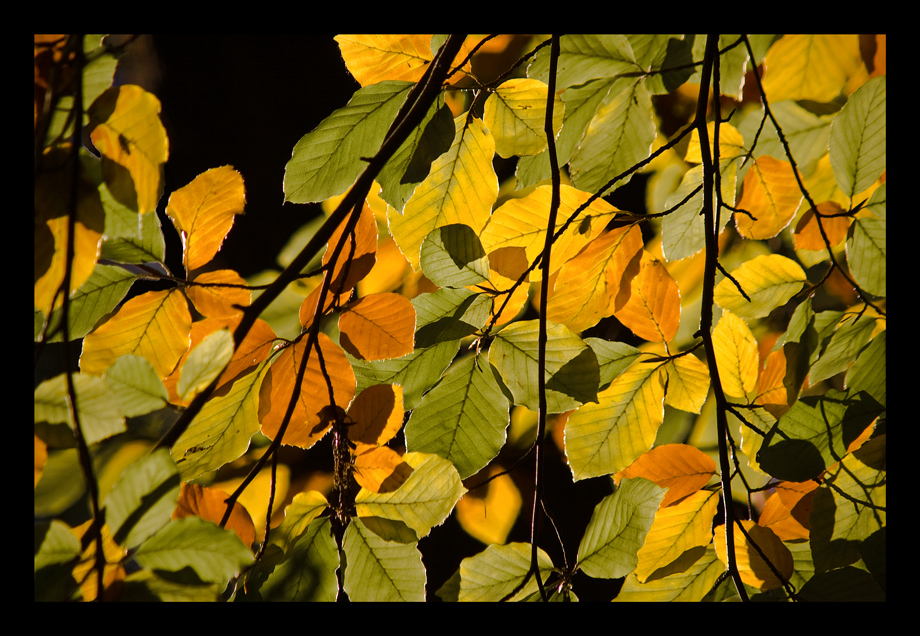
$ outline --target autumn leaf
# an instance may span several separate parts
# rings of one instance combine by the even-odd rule
[[[510,476],[506,474],[500,475],[498,468],[492,468],[485,478],[494,478],[483,487],[467,494],[458,501],[456,509],[456,519],[466,532],[486,545],[497,544],[504,544],[518,517],[522,504],[522,497]]]
[[[752,541],[748,540],[738,527],[739,522],[735,522],[736,526],[734,534],[735,546],[735,558],[742,581],[751,586],[763,591],[780,588],[792,576],[794,565],[792,554],[773,531],[750,520],[741,520],[740,524],[750,534]],[[723,563],[728,564],[724,524],[715,528],[714,535],[714,542],[717,555]],[[766,556],[766,561],[761,553]],[[751,543],[756,544],[756,548]]]
[[[387,493],[395,491],[406,481],[413,471],[412,467],[405,463],[399,453],[386,446],[379,446],[369,447],[361,444],[356,451],[353,459],[355,471],[354,476],[357,483],[365,490],[376,493]]]
[[[712,334],[712,338],[720,380],[725,394],[732,397],[746,399],[748,393],[755,389],[758,376],[759,362],[759,354],[756,340],[743,319],[728,311],[724,311]]]
[[[851,222],[850,218],[846,216],[825,216],[841,213],[843,208],[837,203],[832,201],[828,201],[818,204],[817,211],[821,216],[820,221],[814,209],[807,210],[799,220],[795,227],[794,238],[796,249],[823,250],[837,245],[845,239]],[[826,244],[822,234],[822,228],[828,240]]]
[[[366,388],[356,397],[348,410],[348,415],[352,422],[348,429],[348,438],[356,444],[379,446],[385,444],[395,436],[402,426],[404,416],[402,387],[397,384],[381,384]]]
[[[373,212],[366,202],[362,207],[352,235],[348,235],[345,239],[337,260],[332,269],[330,288],[332,292],[339,294],[347,293],[351,289],[371,271],[375,265],[378,240],[377,224]],[[335,230],[329,240],[321,263],[327,267],[349,221],[347,217]],[[329,275],[328,271],[324,274]]]
[[[733,280],[725,278],[716,285],[714,292],[714,300],[719,306],[745,318],[757,318],[765,316],[788,301],[799,292],[807,281],[807,277],[801,266],[787,257],[776,254],[764,254],[747,261],[730,273]]]
[[[735,213],[735,222],[739,233],[747,239],[769,239],[780,233],[791,221],[803,198],[790,163],[776,159],[768,155],[764,155],[755,159],[744,178],[742,194],[738,206],[743,212]]]
[[[415,82],[419,81],[434,57],[432,35],[414,34],[350,35],[337,35],[334,39],[338,44],[347,68],[362,87],[388,80],[397,80]],[[457,55],[458,60],[465,59],[470,50],[470,43],[466,42]],[[456,79],[460,79],[472,69],[467,61]]]
[[[204,272],[194,277],[194,283],[186,288],[186,292],[195,309],[204,316],[218,318],[240,315],[243,311],[252,301],[252,293],[246,288],[246,282],[236,271],[224,269]]]
[[[668,375],[668,390],[665,399],[665,403],[675,408],[694,413],[699,413],[709,394],[710,384],[709,369],[700,359],[693,355],[687,355],[673,358],[666,367]]]
[[[614,316],[637,336],[652,342],[670,342],[676,336],[680,318],[680,293],[674,280],[668,272],[663,262],[655,258],[643,249],[638,273],[631,279],[628,292],[622,286],[616,301]]]
[[[843,92],[848,81],[859,72],[865,73],[860,53],[859,37],[855,35],[817,34],[786,34],[770,48],[764,61],[765,71],[763,82],[765,94],[772,103],[787,100],[810,100],[818,102],[830,102]]]
[[[484,108],[483,121],[495,138],[496,153],[505,158],[518,155],[535,155],[547,147],[545,130],[546,106],[548,88],[546,84],[534,79],[517,78],[504,81],[487,99]],[[564,104],[557,94],[554,98],[553,115],[553,133],[557,136],[562,126],[564,114]]]
[[[242,176],[231,166],[225,166],[206,171],[171,195],[166,210],[183,240],[183,262],[188,272],[193,272],[211,261],[220,249],[233,224],[236,215],[242,214],[245,206],[245,191]]]
[[[193,516],[219,524],[224,516],[226,509],[228,494],[219,489],[190,483],[183,483],[181,489],[178,502],[172,514],[172,519],[180,519]],[[255,541],[255,529],[252,519],[244,507],[237,502],[233,502],[233,506],[228,520],[225,527],[237,534],[244,546],[251,546]]]
[[[667,507],[694,493],[707,484],[717,472],[715,462],[707,455],[695,447],[684,444],[666,444],[654,448],[640,456],[627,468],[618,472],[614,476],[615,481],[637,477],[643,477],[661,486],[669,489],[661,503],[661,507]]]
[[[383,293],[366,296],[351,303],[344,309],[339,318],[339,328],[342,347],[356,358],[363,360],[375,360],[397,358],[412,352],[414,347],[414,338],[416,322],[415,310],[410,301],[402,295],[391,293]]]

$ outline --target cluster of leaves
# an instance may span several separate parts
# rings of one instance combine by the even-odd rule
[[[245,204],[244,178],[230,165],[210,169],[167,197],[166,215],[181,238],[183,274],[166,269],[164,230],[156,213],[169,146],[156,97],[136,86],[111,86],[119,51],[100,36],[35,36],[35,336],[37,357],[47,342],[83,340],[79,364],[35,387],[35,597],[43,599],[425,600],[427,580],[418,542],[451,515],[488,547],[463,561],[436,594],[441,600],[574,600],[573,575],[625,580],[616,601],[742,598],[869,600],[885,595],[886,231],[885,36],[567,36],[535,39],[526,55],[492,81],[477,77],[475,60],[503,37],[337,36],[346,66],[361,86],[350,100],[297,142],[283,178],[286,202],[322,205],[325,215],[302,229],[277,259],[282,270],[247,279],[211,263]],[[543,506],[540,462],[547,444],[557,444],[575,480],[613,479],[615,492],[599,501],[572,557],[556,563],[536,541],[536,527],[562,513]],[[525,439],[535,460],[531,542],[506,542],[523,502],[498,453]],[[331,438],[332,475],[296,485],[277,458],[282,446],[309,450],[325,437]],[[642,170],[648,177],[648,214],[620,210],[603,198]],[[695,110],[666,134],[660,111],[666,97]],[[151,279],[171,285],[127,298],[135,281]],[[515,161],[515,176],[500,184],[495,159]],[[603,338],[610,323],[629,331],[629,343]]]

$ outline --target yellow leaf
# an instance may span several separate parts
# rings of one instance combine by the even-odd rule
[[[824,103],[832,101],[843,92],[850,78],[860,72],[866,72],[860,55],[859,35],[818,34],[804,35],[786,35],[772,45],[764,60],[765,72],[763,82],[764,91],[771,103],[787,99],[808,100]]]
[[[425,238],[436,228],[457,223],[469,225],[479,235],[488,221],[498,193],[498,180],[492,164],[495,152],[495,141],[480,119],[470,119],[464,114],[454,120],[456,132],[452,147],[433,162],[429,175],[417,186],[413,195],[406,203],[403,214],[392,208],[388,210],[389,229],[400,249],[415,271],[420,269],[420,248]]]
[[[670,342],[676,335],[680,319],[680,294],[676,283],[667,270],[664,263],[643,249],[638,273],[630,283],[628,297],[622,287],[616,301],[614,316],[637,336],[652,342]]]
[[[363,297],[349,304],[341,314],[339,320],[340,340],[342,347],[358,359],[365,360],[376,360],[396,358],[411,353],[414,347],[414,337],[416,321],[415,309],[410,300],[404,296],[393,293],[383,293]]]
[[[776,159],[767,154],[756,159],[744,177],[742,195],[737,207],[751,214],[735,213],[735,221],[738,232],[747,239],[766,239],[774,237],[790,223],[803,198],[790,163]]]
[[[138,86],[126,85],[110,88],[96,99],[89,110],[90,122],[95,125],[90,135],[92,142],[103,157],[103,173],[110,191],[122,203],[142,214],[155,210],[162,191],[162,164],[168,160],[168,140],[165,129],[159,119],[160,103],[157,97]]]
[[[527,269],[528,265],[524,249],[520,247],[499,248],[488,254],[490,269],[490,280],[484,283],[480,287],[498,292],[504,292],[510,290]],[[490,320],[495,319],[495,325],[499,326],[507,323],[517,317],[527,303],[530,289],[530,274],[528,274],[520,285],[515,288],[510,297],[500,295],[495,298],[490,313]],[[473,291],[480,291],[476,286],[472,286]],[[500,311],[498,318],[493,317]]]
[[[120,546],[113,539],[108,525],[104,524],[101,530],[103,551],[105,562],[103,577],[104,600],[116,600],[120,594],[121,589],[117,584],[125,579],[126,573],[122,561],[127,554],[127,549]],[[98,591],[98,579],[96,567],[96,541],[89,541],[79,560],[73,569],[73,578],[79,584],[84,601],[93,601],[97,599]],[[71,528],[71,532],[81,541],[94,521],[90,520],[78,526]]]
[[[707,455],[693,446],[675,443],[662,445],[652,449],[639,457],[627,468],[614,475],[614,480],[618,482],[623,479],[638,477],[644,477],[659,486],[669,488],[660,505],[662,509],[699,490],[708,483],[711,477],[717,473],[715,462]]]
[[[732,280],[727,277],[718,283],[714,290],[714,300],[719,306],[745,318],[756,318],[766,316],[772,311],[784,304],[802,289],[807,277],[800,265],[788,258],[777,254],[765,254],[747,261],[731,272]],[[739,291],[738,286],[743,290],[745,296]]]
[[[221,489],[189,483],[182,483],[180,493],[176,508],[171,515],[171,519],[180,519],[193,516],[219,524],[226,510],[226,501],[229,495]],[[234,532],[245,546],[251,547],[255,541],[255,527],[252,519],[247,510],[238,502],[235,501],[225,528]]]
[[[354,477],[358,484],[367,491],[378,493],[390,493],[398,489],[408,478],[413,473],[413,468],[402,460],[401,456],[394,450],[386,446],[379,446],[369,447],[365,445],[358,445],[354,459],[355,472]]]
[[[290,487],[290,467],[285,464],[279,462],[273,475],[273,470],[263,470],[249,483],[240,496],[238,502],[251,516],[256,532],[257,541],[261,541],[263,537],[269,497],[273,497],[273,502],[285,501]],[[228,493],[235,492],[243,481],[243,476],[214,483],[212,487],[216,488]]]
[[[721,123],[719,130],[719,147],[720,161],[729,160],[747,153],[743,137],[739,131],[728,123]],[[698,132],[695,128],[692,132],[685,159],[689,163],[702,163],[702,158]],[[710,151],[711,158],[714,138],[715,122],[709,122],[707,126]]]
[[[639,560],[635,573],[640,582],[646,582],[655,571],[671,564],[689,549],[708,545],[712,539],[711,525],[718,508],[719,498],[718,493],[700,490],[672,506],[666,507],[662,504],[657,511],[654,521],[643,546],[637,554]]]
[[[704,403],[708,396],[710,385],[709,371],[707,366],[698,358],[693,355],[687,355],[672,359],[666,367],[668,372],[668,390],[665,399],[665,403],[675,408],[690,412],[699,414]]]
[[[505,81],[487,99],[484,108],[483,121],[495,138],[496,151],[500,156],[507,158],[517,155],[536,155],[547,147],[546,135],[544,131],[548,86],[542,82],[534,79],[517,78]],[[557,93],[554,99],[553,114],[553,135],[558,135],[562,125],[564,114],[564,103]]]
[[[359,394],[349,408],[348,415],[351,420],[347,436],[355,443],[379,446],[385,444],[397,434],[402,426],[404,417],[403,392],[401,385],[380,384],[368,387]]]
[[[783,584],[755,547],[750,544],[735,522],[736,527],[734,532],[735,552],[739,573],[744,583],[763,591],[780,588]],[[792,554],[771,529],[757,525],[753,520],[741,520],[740,524],[745,528],[755,544],[766,556],[769,561],[786,581],[792,576],[794,565]],[[714,543],[719,560],[728,565],[724,524],[715,528]]]
[[[349,34],[335,37],[347,68],[362,87],[388,80],[395,80],[416,82],[421,79],[428,65],[433,59],[431,44],[432,34],[387,34],[383,35]],[[471,49],[472,43],[468,41],[457,55],[456,61],[464,60]],[[472,70],[468,61],[462,69],[462,73],[455,75],[453,81],[462,78]]]
[[[480,239],[487,254],[504,247],[524,247],[528,264],[532,263],[544,250],[553,187],[546,185],[536,188],[524,197],[509,199],[495,210],[481,234]],[[609,220],[615,216],[618,210],[600,198],[591,203],[556,241],[552,246],[550,273],[556,272],[564,263],[577,255],[589,242],[593,234],[604,228]],[[557,214],[556,231],[558,232],[575,211],[587,202],[591,195],[564,184],[560,189],[560,206]],[[532,280],[541,280],[542,268],[536,268],[532,273]]]
[[[356,380],[351,365],[340,347],[324,334],[319,333],[317,343],[319,351],[311,350],[302,386],[297,387],[299,395],[282,443],[308,449],[326,434],[339,408],[343,413],[355,396]],[[304,338],[283,351],[265,373],[259,393],[259,417],[263,434],[272,439],[277,437],[295,387],[297,376],[308,339]],[[330,404],[330,391],[335,402]],[[323,359],[320,364],[320,353]]]
[[[719,377],[724,393],[731,397],[745,399],[748,393],[755,389],[758,375],[759,357],[757,342],[744,320],[729,311],[723,311],[721,318],[713,330],[712,337]]]
[[[179,290],[148,292],[129,300],[104,324],[84,338],[80,363],[83,373],[101,375],[117,358],[127,354],[138,355],[147,359],[152,365],[158,377],[163,380],[172,372],[190,344],[191,318],[185,298]]]
[[[610,315],[610,298],[616,298],[627,267],[635,255],[642,249],[643,243],[641,231],[637,225],[631,225],[603,233],[591,242],[577,255],[561,267],[555,280],[557,288],[552,291],[547,300],[547,317],[551,321],[568,326],[573,332],[580,332],[597,324],[600,319]]]
[[[243,287],[247,283],[236,271],[224,269],[201,273],[194,278],[193,283],[186,288],[186,293],[198,312],[204,316],[218,318],[239,315],[243,314],[243,309],[251,303],[252,297],[251,292]]]
[[[229,165],[204,172],[187,185],[171,194],[166,210],[183,239],[183,263],[189,273],[211,261],[220,249],[233,224],[235,216],[242,213],[245,206],[245,189],[241,175]]]
[[[457,521],[466,532],[486,545],[503,544],[507,541],[508,536],[518,518],[522,503],[521,495],[510,476],[506,474],[492,480],[483,487],[467,494],[457,503],[456,512]],[[488,472],[489,477],[498,474],[499,468],[493,468]]]
[[[598,394],[598,403],[587,403],[569,415],[564,434],[566,454],[575,480],[612,474],[624,469],[640,456],[651,448],[664,416],[663,368],[655,364],[637,362],[614,380],[607,389]]]

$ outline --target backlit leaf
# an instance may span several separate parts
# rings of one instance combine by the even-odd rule
[[[758,377],[759,357],[757,342],[744,320],[729,311],[724,311],[712,334],[712,338],[719,375],[724,393],[729,396],[745,400],[748,393],[755,389]]]
[[[306,531],[309,524],[321,514],[328,507],[328,502],[323,494],[314,490],[294,494],[293,501],[285,507],[284,519],[280,525],[271,532],[269,543],[279,545],[286,554],[299,537]]]
[[[746,299],[731,280],[726,278],[717,284],[714,293],[714,300],[721,308],[729,310],[742,318],[756,318],[765,316],[785,303],[801,290],[807,279],[805,272],[797,263],[786,257],[776,254],[765,254],[747,261],[730,273],[750,300]]]
[[[124,85],[111,88],[98,97],[90,108],[89,115],[91,121],[95,126],[90,134],[93,144],[103,157],[103,172],[109,189],[119,201],[142,214],[155,210],[162,192],[162,165],[168,159],[168,141],[166,132],[159,118],[160,102],[156,96],[135,85]]]
[[[546,361],[545,372],[547,409],[549,413],[560,413],[576,408],[582,404],[596,401],[599,382],[599,367],[596,355],[583,341],[565,326],[547,323]],[[495,367],[514,396],[516,404],[524,405],[534,411],[539,411],[538,370],[539,346],[538,342],[539,320],[517,322],[504,328],[492,343],[489,354],[489,360]]]
[[[399,453],[386,446],[370,446],[359,444],[353,458],[355,471],[354,477],[359,486],[368,491],[378,493],[384,493],[396,491],[407,479],[414,469],[403,461]]]
[[[421,553],[415,544],[386,541],[370,530],[357,518],[350,522],[345,532],[343,547],[347,561],[344,576],[343,587],[351,602],[420,602],[425,600],[426,573]]]
[[[436,286],[463,287],[487,281],[489,277],[489,261],[476,233],[468,226],[460,224],[452,224],[435,229],[426,238],[421,247],[420,258],[420,265],[425,274]]]
[[[638,273],[630,281],[629,293],[626,297],[627,290],[622,288],[616,300],[616,308],[614,314],[618,320],[631,330],[636,336],[652,342],[670,342],[676,335],[680,320],[680,293],[676,283],[662,262],[643,249]]]
[[[176,467],[167,450],[161,449],[137,460],[126,468],[105,499],[106,517],[116,542],[129,548],[136,547],[167,524],[179,497],[180,483]]]
[[[83,374],[73,374],[74,387],[77,398],[77,407],[83,435],[87,444],[91,445],[126,430],[124,418],[119,409],[119,404],[106,383],[100,378]],[[61,374],[39,384],[34,391],[34,414],[35,422],[47,422],[51,424],[66,423],[73,429],[70,404],[65,374]]]
[[[506,158],[517,155],[534,155],[548,146],[544,129],[546,115],[547,85],[539,80],[517,78],[505,81],[487,99],[484,108],[483,121],[495,138],[497,154]],[[558,135],[564,116],[564,104],[558,94],[554,97],[553,116],[553,134]]]
[[[686,355],[674,359],[667,365],[668,379],[668,389],[665,400],[666,404],[688,412],[699,413],[709,393],[710,385],[709,369],[700,359],[693,355]]]
[[[376,262],[376,254],[378,242],[378,230],[374,215],[366,201],[362,208],[354,229],[354,233],[346,238],[333,269],[330,291],[339,294],[346,293],[368,274],[373,268]],[[323,266],[327,266],[350,220],[346,219],[335,230],[329,240],[322,261]]]
[[[159,378],[164,379],[172,372],[183,353],[187,352],[190,342],[191,319],[186,300],[179,289],[164,291],[152,291],[130,299],[105,323],[95,331],[84,338],[80,364],[85,373],[100,375],[119,357],[126,354],[139,355],[150,361]]]
[[[206,171],[182,188],[172,193],[166,211],[183,240],[183,263],[189,273],[209,263],[220,249],[233,224],[236,215],[242,214],[245,206],[245,190],[242,177],[232,166],[224,166]]]
[[[529,544],[521,543],[512,543],[505,545],[491,545],[482,552],[462,560],[459,569],[460,582],[459,597],[460,602],[497,602],[515,590],[530,570],[531,548]],[[553,568],[553,564],[550,558],[543,550],[538,548],[537,553],[537,562],[542,580],[546,581]],[[527,583],[511,600],[520,600],[539,591],[536,578],[531,576]]]
[[[432,528],[443,523],[461,496],[466,492],[454,467],[449,461],[432,454],[407,452],[402,459],[414,469],[403,485],[393,492],[379,494],[362,489],[355,497],[357,516],[362,517],[379,517],[402,522],[414,531],[418,538],[426,537]]]
[[[741,520],[740,524],[745,528],[756,546],[756,549],[738,527],[739,522],[735,522],[736,526],[734,534],[736,562],[742,581],[746,584],[764,591],[779,588],[793,575],[794,563],[791,553],[773,531],[757,524],[751,520]],[[721,562],[728,563],[725,534],[725,525],[717,526],[714,533],[715,550]],[[782,578],[778,578],[773,569],[774,567]],[[768,561],[764,560],[761,552],[765,555]]]
[[[221,329],[209,335],[199,344],[191,350],[187,359],[183,365],[177,388],[179,394],[185,401],[205,388],[223,371],[233,354],[233,337],[227,329]]]
[[[627,37],[623,35],[566,34],[560,37],[560,53],[557,72],[557,88],[561,89],[570,86],[582,84],[591,79],[614,77],[632,71],[641,71]],[[544,47],[534,58],[527,71],[528,77],[547,81],[550,61],[548,48]]]
[[[479,235],[489,218],[498,193],[498,182],[492,163],[495,151],[494,140],[481,121],[463,114],[454,120],[456,132],[452,147],[432,164],[430,174],[418,186],[401,214],[394,209],[388,211],[389,230],[414,270],[419,271],[420,248],[425,238],[436,228],[457,223],[469,226]]]
[[[633,573],[627,576],[620,592],[612,602],[700,602],[710,593],[720,577],[724,576],[725,566],[717,557],[713,548],[710,546],[705,549],[700,548],[686,552],[678,561],[688,557],[686,568],[659,579],[648,581],[644,584],[639,583],[637,574]]]
[[[747,239],[769,239],[780,233],[791,221],[803,197],[789,162],[776,159],[768,155],[764,155],[755,159],[753,164],[745,175],[742,193],[738,207],[750,214],[735,213],[735,222],[739,233]]]
[[[799,34],[787,34],[772,45],[764,61],[766,70],[763,81],[764,90],[771,103],[789,99],[796,100],[810,100],[818,102],[830,102],[842,92],[849,78],[859,70],[862,65],[858,35],[817,34],[813,35]]]
[[[336,35],[335,38],[347,68],[362,87],[388,80],[397,80],[413,82],[419,81],[434,57],[432,50],[432,34],[386,34],[378,35],[358,34]],[[455,62],[465,59],[470,49],[470,43],[466,42],[458,53]],[[461,78],[471,70],[468,61],[454,80]]]
[[[847,254],[847,260],[852,274],[861,287],[873,295],[882,296],[887,296],[887,224],[884,219],[868,218],[862,218],[855,221],[852,226],[846,242]]]
[[[343,193],[352,185],[366,166],[360,157],[371,157],[377,153],[392,122],[414,83],[390,80],[358,89],[346,106],[335,111],[325,119],[311,132],[301,138],[295,146],[285,169],[284,183],[285,201],[293,203],[319,202]]]
[[[297,376],[308,340],[304,338],[282,352],[265,373],[260,389],[258,410],[262,433],[273,439],[278,433],[294,391],[298,393],[294,410],[282,443],[308,449],[330,429],[335,409],[346,409],[354,397],[356,383],[354,373],[342,349],[324,334],[320,332],[317,342],[319,350],[311,350],[302,386],[295,387]],[[330,391],[334,397],[334,403],[330,405]],[[331,388],[327,384],[327,374]],[[324,360],[321,365],[320,354]]]
[[[643,477],[661,486],[669,489],[661,503],[662,508],[669,506],[701,489],[717,472],[714,460],[695,447],[684,444],[666,444],[654,448],[640,456],[627,468],[614,475],[614,481],[639,477]]]
[[[827,235],[830,246],[835,246],[844,240],[851,222],[851,218],[844,216],[822,217],[819,224],[818,218],[813,209],[809,209],[802,215],[795,228],[794,236],[796,249],[819,250],[826,250],[827,246],[822,235],[821,230]],[[841,206],[837,202],[827,201],[817,205],[818,212],[825,215],[839,213],[843,211]]]
[[[456,467],[461,479],[465,479],[485,467],[498,453],[506,440],[506,430],[509,423],[509,404],[488,367],[479,368],[486,363],[484,358],[478,362],[472,357],[468,357],[445,374],[440,383],[424,396],[406,423],[405,434],[407,448],[412,451],[436,454],[451,461]]]
[[[416,308],[417,328],[415,338],[416,348],[428,347],[441,342],[455,341],[472,334],[483,327],[489,318],[492,302],[486,294],[478,294],[466,289],[442,288],[436,292],[421,294],[411,301]]]
[[[142,415],[166,406],[168,396],[162,382],[157,376],[150,362],[144,358],[132,355],[126,355],[119,358],[106,372],[104,377],[106,384],[115,396],[122,414],[129,417]]]
[[[226,511],[226,501],[229,495],[218,488],[206,487],[191,483],[183,483],[175,511],[171,514],[173,519],[181,519],[192,515],[219,525]],[[255,528],[251,517],[244,507],[237,502],[233,502],[233,506],[225,527],[234,532],[245,546],[251,546],[255,541]]]
[[[639,563],[638,552],[644,544],[666,490],[643,478],[624,479],[613,494],[606,497],[596,506],[578,549],[578,567],[590,577],[611,579],[623,577],[634,571]]]
[[[416,322],[415,317],[415,310],[410,300],[404,296],[393,293],[382,293],[365,296],[349,304],[341,314],[339,320],[339,328],[342,347],[355,357],[365,360],[373,360],[397,358],[413,352]]]
[[[195,284],[186,287],[186,293],[198,312],[207,317],[227,317],[242,314],[244,308],[252,302],[252,293],[248,290],[241,287],[247,284],[244,279],[234,270],[217,270],[201,273],[194,278]]]
[[[570,415],[565,427],[565,447],[567,458],[575,480],[613,474],[628,467],[634,460],[651,448],[664,416],[664,404],[663,369],[656,364],[640,362],[635,363],[626,371],[613,380],[608,388],[598,394],[599,404],[586,404]]]
[[[352,422],[348,430],[348,438],[356,443],[379,446],[385,444],[395,436],[402,426],[404,414],[402,386],[395,384],[382,384],[369,387],[359,394],[348,409],[348,415]]]
[[[746,153],[743,136],[735,127],[723,122],[719,128],[719,161],[727,161]],[[692,130],[684,161],[690,163],[702,163],[702,156],[698,129]],[[715,122],[709,122],[707,126],[710,157],[713,157],[713,146],[715,126]]]
[[[495,477],[485,485],[466,495],[457,503],[456,512],[457,521],[466,532],[486,545],[505,543],[510,532],[518,518],[522,503],[522,497],[510,475],[497,476],[500,470],[494,468],[489,471],[488,478]]]

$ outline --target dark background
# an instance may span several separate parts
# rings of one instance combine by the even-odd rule
[[[236,269],[243,277],[277,266],[274,259],[294,231],[320,212],[318,206],[283,203],[284,168],[297,141],[336,109],[345,105],[359,85],[347,71],[332,35],[155,35],[136,38],[119,67],[119,82],[140,84],[158,96],[162,104],[161,117],[169,137],[169,159],[166,165],[164,193],[158,208],[167,240],[167,266],[181,276],[181,245],[164,211],[170,194],[208,169],[230,164],[242,174],[246,188],[247,203],[244,215],[238,216],[218,257],[217,266]],[[555,517],[570,566],[576,560],[578,543],[598,502],[613,490],[607,477],[573,483],[570,471],[553,443],[547,444],[546,504]],[[428,575],[428,599],[438,600],[434,593],[459,566],[461,559],[481,552],[485,546],[465,533],[452,516],[419,543]],[[533,463],[531,457],[513,475],[524,499],[520,518],[508,541],[529,542],[533,483]],[[573,589],[581,600],[610,600],[620,588],[620,581],[600,581],[578,574]],[[300,470],[331,468],[331,451],[328,440],[321,441],[299,463],[292,453],[284,453],[292,462],[292,478]],[[608,199],[620,208],[638,211],[643,208],[644,180],[635,179]],[[560,567],[564,560],[553,528],[545,524],[538,543]],[[514,168],[505,164],[495,166],[500,172]],[[511,465],[517,457],[506,457],[503,465]]]

